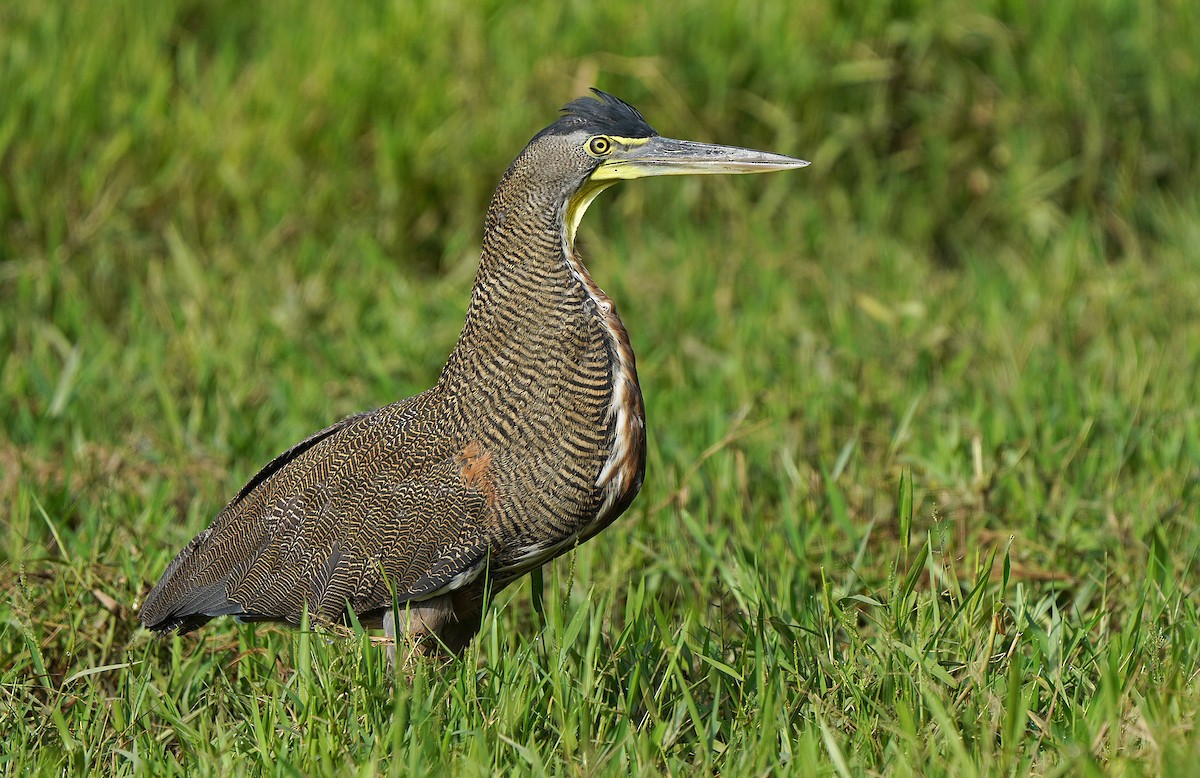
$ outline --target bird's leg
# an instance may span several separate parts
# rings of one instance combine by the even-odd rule
[[[387,648],[388,665],[395,669],[398,647],[403,650],[403,665],[407,666],[419,657],[459,654],[479,630],[482,616],[482,598],[471,593],[459,590],[422,601],[401,604],[397,609],[389,610],[383,615],[383,629],[385,636],[393,640]]]

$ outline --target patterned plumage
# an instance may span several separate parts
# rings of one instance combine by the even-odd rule
[[[716,173],[771,170],[807,164],[786,157],[661,139],[632,106],[599,91],[567,105],[561,118],[536,136],[506,171],[487,212],[481,261],[462,333],[435,385],[420,395],[345,419],[297,444],[263,468],[172,562],[141,608],[141,621],[151,629],[189,631],[220,615],[298,623],[305,611],[317,620],[340,621],[352,610],[364,623],[382,622],[389,633],[406,633],[414,651],[461,650],[478,631],[486,596],[605,528],[629,506],[643,483],[646,444],[643,403],[628,335],[611,301],[593,281],[573,249],[574,227],[592,197],[618,179],[658,174],[697,164],[692,148],[742,154]]]

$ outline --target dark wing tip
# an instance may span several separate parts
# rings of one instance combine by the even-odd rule
[[[173,631],[183,634],[193,631],[201,627],[213,618],[203,614],[173,615],[152,624],[148,621],[144,612],[141,617],[143,626],[163,636]]]
[[[182,634],[198,628],[217,616],[243,614],[243,608],[228,598],[225,580],[220,580],[204,585],[197,585],[192,581],[180,579],[181,567],[194,547],[195,540],[172,564],[148,596],[139,613],[140,620],[146,628],[163,633],[176,629]]]

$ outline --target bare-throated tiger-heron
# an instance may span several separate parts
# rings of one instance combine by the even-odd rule
[[[516,579],[599,533],[628,507],[644,481],[646,437],[643,402],[629,338],[613,304],[588,273],[575,249],[576,226],[598,193],[621,180],[663,175],[767,172],[806,166],[805,161],[763,151],[661,138],[633,106],[595,89],[595,96],[577,99],[530,141],[504,174],[487,211],[481,259],[462,332],[435,385],[428,391],[372,411],[350,416],[301,441],[267,464],[172,561],[140,610],[141,621],[152,630],[187,632],[225,614],[249,621],[345,620],[351,610],[362,622],[406,639],[412,653],[459,652],[479,630],[487,599]]]

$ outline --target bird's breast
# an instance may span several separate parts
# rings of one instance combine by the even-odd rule
[[[594,484],[600,495],[599,508],[578,534],[579,540],[585,540],[601,530],[622,513],[640,490],[644,475],[646,443],[644,404],[637,375],[635,358],[628,333],[612,301],[594,281],[574,251],[567,253],[569,268],[587,296],[592,314],[599,326],[607,352],[609,397],[604,417],[606,432],[606,455]]]
[[[531,281],[532,271],[513,262],[489,264],[477,286],[468,323],[445,378],[456,412],[455,436],[466,445],[477,443],[481,457],[466,457],[469,462],[487,461],[492,499],[493,572],[507,580],[537,566],[598,533],[624,511],[642,486],[646,441],[643,403],[630,338],[610,298],[595,283],[572,253]],[[464,477],[474,479],[476,467],[464,469]]]

